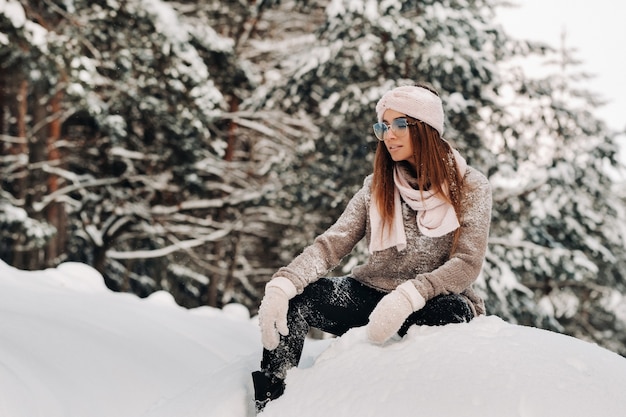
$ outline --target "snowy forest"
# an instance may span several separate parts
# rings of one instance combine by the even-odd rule
[[[446,112],[445,137],[492,183],[494,204],[488,255],[477,286],[490,313],[510,322],[552,330],[584,339],[626,356],[626,209],[617,135],[593,114],[603,99],[580,85],[588,77],[573,48],[514,39],[494,19],[497,8],[509,6],[501,0],[235,0],[231,1],[101,0],[0,0],[0,259],[22,270],[45,269],[71,260],[91,265],[103,275],[109,288],[143,296],[165,289],[185,308],[241,303],[255,313],[267,281],[335,220],[371,169],[376,140],[371,130],[376,102],[386,90],[403,83],[428,82],[440,91]],[[343,276],[367,254],[358,247],[333,273]],[[541,66],[541,71],[528,71],[528,62]]]

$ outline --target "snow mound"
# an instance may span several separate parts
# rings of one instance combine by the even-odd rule
[[[335,341],[321,354],[310,368],[291,370],[288,375],[285,396],[269,404],[263,413],[263,417],[296,415],[300,417],[317,416],[409,416],[448,417],[452,416],[487,417],[626,416],[626,397],[623,393],[626,382],[626,359],[593,344],[566,336],[538,329],[509,324],[494,316],[478,317],[469,324],[455,324],[442,327],[413,327],[405,338],[377,346],[368,343],[363,328],[354,329]]]
[[[206,307],[188,310],[177,305],[168,293],[156,293],[146,299],[107,290],[98,272],[83,264],[69,263],[44,271],[19,271],[0,261],[0,417],[11,417],[250,417],[254,416],[250,372],[258,368],[262,350],[256,318],[249,318],[244,306],[233,304],[222,310]],[[623,417],[626,413],[626,359],[597,346],[573,338],[541,330],[508,324],[496,317],[479,317],[470,323],[440,327],[413,327],[405,338],[378,347],[367,342],[362,328],[353,329],[341,338],[307,342],[300,367],[288,372],[286,395],[268,405],[262,417],[290,416],[359,417],[375,416],[550,417]]]
[[[105,287],[101,275],[87,265],[72,263],[63,264],[57,268],[41,271],[20,271],[0,261],[0,417],[30,417],[35,416],[58,417],[172,417],[217,417],[246,416],[249,412],[251,395],[248,386],[251,371],[257,366],[261,349],[257,326],[250,320],[240,320],[241,314],[223,314],[220,310],[205,308],[213,314],[199,313],[177,306],[169,294],[159,292],[143,300],[131,294],[112,292]]]
[[[52,268],[41,271],[29,271],[19,270],[8,265],[0,260],[0,276],[7,280],[19,280],[22,285],[28,286],[34,290],[40,290],[44,289],[69,290],[81,292],[98,292],[109,291],[105,284],[101,274],[91,267],[83,263],[69,262],[61,264],[56,268]]]

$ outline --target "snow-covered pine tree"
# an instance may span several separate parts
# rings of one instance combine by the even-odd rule
[[[33,145],[22,154],[28,183],[47,184],[31,187],[40,191],[22,203],[27,213],[37,213],[62,202],[68,213],[67,223],[57,228],[70,234],[67,242],[55,242],[65,246],[59,257],[50,257],[46,246],[46,256],[32,256],[38,267],[48,266],[65,259],[86,261],[103,272],[112,286],[129,288],[129,281],[121,282],[120,277],[143,275],[145,279],[135,281],[138,293],[152,288],[145,282],[151,268],[139,267],[137,273],[130,268],[122,273],[111,273],[113,265],[125,270],[123,262],[110,261],[109,250],[120,244],[116,249],[158,248],[167,237],[163,223],[156,219],[150,206],[180,200],[179,191],[194,162],[198,159],[195,149],[209,148],[210,124],[221,112],[222,97],[211,81],[206,66],[186,37],[187,32],[176,27],[176,15],[162,1],[149,2],[136,1],[100,4],[78,1],[58,5],[36,2],[11,3],[5,10],[3,25],[9,29],[9,52],[22,59],[3,63],[21,76],[28,87],[24,130],[17,134]],[[37,112],[37,103],[48,103],[60,96],[57,110],[48,113],[49,107]],[[55,160],[49,155],[40,157],[32,150],[43,146],[56,150]],[[47,132],[56,124],[62,124],[52,137],[55,142],[51,147],[49,137],[36,134],[39,130]],[[156,278],[163,267],[153,263]],[[21,21],[9,18],[20,15]],[[29,31],[39,35],[27,37]]]
[[[545,56],[531,75],[528,64],[524,68],[508,65],[502,73],[511,94],[502,95],[503,117],[493,120],[498,145],[492,149],[498,153],[498,168],[490,178],[494,187],[495,212],[486,283],[495,312],[513,321],[560,331],[598,343],[626,355],[626,340],[622,331],[626,327],[625,270],[625,231],[623,205],[614,191],[612,174],[619,168],[615,135],[594,114],[594,109],[602,105],[598,97],[581,87],[581,82],[590,77],[580,70],[580,63],[575,58],[576,51],[567,46],[565,39],[559,49],[545,48]]]
[[[3,176],[7,199],[30,215],[58,203],[68,211],[67,225],[62,226],[69,236],[58,258],[45,256],[47,249],[41,241],[28,266],[16,261],[16,253],[26,248],[15,243],[3,252],[15,266],[41,268],[66,259],[88,262],[104,273],[109,286],[145,295],[157,289],[169,289],[183,305],[216,304],[236,299],[242,302],[258,297],[249,281],[257,274],[262,280],[269,274],[261,266],[268,254],[258,249],[285,220],[262,205],[268,190],[279,188],[272,166],[290,160],[290,137],[309,129],[294,118],[275,112],[247,114],[237,110],[237,101],[252,88],[245,61],[236,58],[234,33],[240,36],[259,11],[259,6],[242,6],[238,12],[217,3],[137,1],[99,3],[76,1],[59,5],[36,2],[9,2],[1,14],[3,33],[7,33],[4,67],[24,77],[31,91],[42,91],[35,101],[44,103],[62,91],[62,110],[52,114],[41,111],[38,119],[26,113],[34,103],[27,102],[23,119],[12,113],[20,94],[6,94],[14,100],[2,108],[10,113],[1,120],[23,120],[26,127],[22,130],[9,122],[1,134],[16,132],[2,143],[5,148],[30,142],[45,148],[47,140],[34,138],[27,120],[34,120],[47,129],[47,122],[61,123],[57,163],[45,155],[33,161],[34,153],[23,146],[15,151],[16,158],[3,158],[3,170],[20,170],[23,176]],[[59,185],[57,192],[47,187],[24,187],[15,181],[25,176],[30,184],[41,178],[53,178]],[[28,201],[17,192],[33,188],[41,191]],[[241,12],[237,28],[225,13]],[[222,37],[210,24],[233,31]],[[41,237],[50,236],[52,228],[39,229]],[[54,20],[55,24],[43,25],[44,17]],[[15,78],[2,77],[8,85]]]
[[[1,177],[0,198],[0,255],[5,259],[9,258],[19,266],[29,269],[37,267],[46,254],[43,249],[55,235],[63,241],[66,231],[55,228],[53,224],[64,217],[61,205],[52,204],[36,209],[32,208],[33,203],[43,198],[47,190],[55,191],[58,185],[55,181],[50,181],[44,170],[54,170],[58,165],[58,120],[63,114],[60,91],[52,90],[52,86],[63,81],[63,75],[57,71],[54,60],[49,59],[48,54],[55,49],[49,47],[42,24],[54,25],[59,22],[49,13],[41,12],[38,16],[39,24],[27,19],[22,6],[16,0],[0,3],[0,135],[1,141],[0,162]],[[47,255],[54,258],[61,254],[48,246]],[[25,211],[24,206],[31,206]]]

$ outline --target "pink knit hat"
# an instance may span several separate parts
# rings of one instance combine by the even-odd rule
[[[382,122],[384,112],[388,109],[391,109],[405,114],[426,123],[438,131],[441,136],[443,134],[444,116],[442,102],[438,96],[425,88],[416,86],[401,86],[385,93],[376,105],[376,111],[379,122]]]

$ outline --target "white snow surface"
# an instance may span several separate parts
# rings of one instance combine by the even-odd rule
[[[230,305],[221,310],[206,307],[188,310],[176,305],[169,293],[159,292],[145,299],[108,290],[97,272],[85,264],[67,263],[45,271],[20,271],[0,261],[0,416],[5,417],[186,417],[241,417],[254,415],[250,372],[257,368],[261,352],[260,336],[256,322],[242,305]],[[626,359],[593,344],[551,332],[510,324],[494,316],[484,316],[469,323],[435,327],[413,327],[403,339],[395,339],[380,347],[367,342],[362,328],[353,329],[339,339],[307,340],[301,366],[288,372],[286,395],[268,405],[261,416],[325,416],[406,416],[555,417],[626,416]]]

